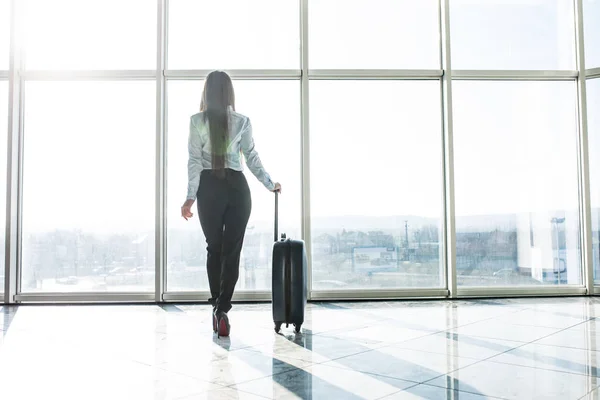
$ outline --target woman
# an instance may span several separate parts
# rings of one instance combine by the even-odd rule
[[[231,301],[236,283],[238,279],[240,255],[246,228],[251,211],[251,197],[249,188],[242,170],[241,153],[244,155],[249,169],[268,190],[281,192],[281,184],[273,182],[266,172],[256,151],[252,135],[252,128],[249,118],[235,112],[234,92],[231,79],[224,71],[213,71],[207,77],[202,96],[200,113],[191,116],[188,146],[189,155],[188,168],[188,187],[187,198],[181,209],[182,217],[187,220],[193,216],[191,208],[196,198],[200,222],[207,242],[207,270],[211,296],[209,301],[213,306],[213,330],[220,336],[229,336],[230,326],[227,314],[231,308]]]

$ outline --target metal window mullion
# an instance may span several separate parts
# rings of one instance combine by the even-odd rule
[[[176,302],[174,303],[183,302],[206,303],[206,299],[210,297],[210,291],[173,291],[171,292],[167,291],[164,295],[164,302]],[[235,290],[232,300],[235,302],[254,302],[259,301],[263,302],[270,301],[272,296],[270,290]]]
[[[577,135],[578,153],[578,173],[579,195],[579,204],[581,233],[581,249],[584,283],[588,294],[592,294],[594,289],[593,264],[592,223],[591,207],[589,159],[589,152],[587,110],[585,63],[584,31],[583,22],[583,7],[582,0],[575,0],[575,16],[577,65],[579,74],[577,82],[578,137]]]
[[[440,0],[440,28],[441,50],[441,63],[444,73],[441,82],[441,91],[443,131],[443,206],[444,212],[442,236],[442,244],[443,248],[442,257],[445,275],[446,286],[450,297],[457,297],[456,257],[455,202],[454,167],[453,125],[452,90],[451,48],[450,35],[450,0]]]
[[[145,303],[154,301],[154,293],[132,292],[113,292],[109,293],[103,292],[85,292],[81,293],[73,292],[43,292],[41,293],[29,293],[16,295],[16,301],[23,303],[91,303],[97,304],[106,303]]]
[[[167,5],[166,0],[157,0],[157,50],[156,83],[156,137],[155,160],[155,272],[155,285],[154,300],[162,303],[166,285],[166,223],[166,149],[167,143],[165,125],[166,100],[165,91],[165,80],[163,72],[166,64],[166,41]]]
[[[313,291],[311,300],[316,301],[360,300],[374,300],[419,298],[423,299],[430,298],[446,298],[449,294],[448,290],[441,288],[396,288],[392,289],[374,289],[340,290],[317,290]]]
[[[249,69],[245,70],[237,69],[232,69],[230,70],[225,70],[231,77],[233,79],[256,80],[274,80],[297,79],[301,78],[302,71],[297,69]],[[207,69],[181,70],[173,70],[165,69],[164,74],[167,79],[192,80],[204,80],[212,70]]]
[[[157,70],[107,70],[105,71],[99,70],[27,70],[20,73],[21,78],[30,81],[83,81],[128,80],[149,80],[156,79]]]
[[[14,303],[19,290],[19,272],[21,241],[22,179],[22,151],[23,91],[22,82],[18,75],[21,65],[19,47],[20,34],[19,36],[18,0],[11,0],[10,35],[9,96],[9,101],[7,135],[6,208],[5,244],[4,297],[4,303]]]
[[[308,22],[309,0],[300,0],[300,42],[301,80],[301,183],[302,219],[301,223],[302,237],[305,242],[307,257],[307,295],[308,299],[312,299],[312,235],[311,227],[310,168],[310,144],[309,93],[309,26]]]
[[[464,298],[474,297],[478,298],[487,297],[494,297],[505,296],[509,297],[514,296],[551,296],[586,295],[586,288],[583,286],[546,286],[506,286],[468,287],[464,287],[459,289],[457,293],[457,297]]]
[[[535,81],[560,80],[575,80],[581,73],[577,70],[572,71],[556,70],[452,70],[452,79],[457,80],[508,80],[512,81],[519,80]]]
[[[308,72],[309,79],[332,80],[340,80],[345,79],[349,80],[378,79],[386,80],[415,79],[424,79],[435,80],[440,79],[443,75],[443,70],[431,70],[427,69],[423,70],[382,69],[309,69]]]
[[[589,69],[586,71],[586,75],[588,79],[595,78],[599,78],[600,76],[600,68],[591,68],[593,69]]]

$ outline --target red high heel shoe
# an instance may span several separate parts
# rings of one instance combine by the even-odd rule
[[[217,333],[218,337],[225,337],[229,336],[230,332],[230,325],[228,317],[226,313],[222,311],[218,311],[213,315],[215,315],[217,322]]]

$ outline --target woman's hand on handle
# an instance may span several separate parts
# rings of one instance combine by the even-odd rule
[[[274,188],[272,191],[273,192],[281,193],[282,192],[282,188],[280,183],[276,182],[278,183],[275,183]]]
[[[193,217],[193,213],[191,212],[191,208],[195,201],[191,199],[187,199],[181,208],[181,214],[184,219],[188,220],[188,219]]]

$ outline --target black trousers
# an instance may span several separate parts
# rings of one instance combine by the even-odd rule
[[[202,170],[197,197],[198,215],[207,243],[207,271],[211,295],[209,300],[218,311],[228,312],[231,308],[231,301],[239,275],[240,256],[246,229],[252,208],[250,190],[243,172],[226,169],[224,176],[218,176],[214,170]]]

